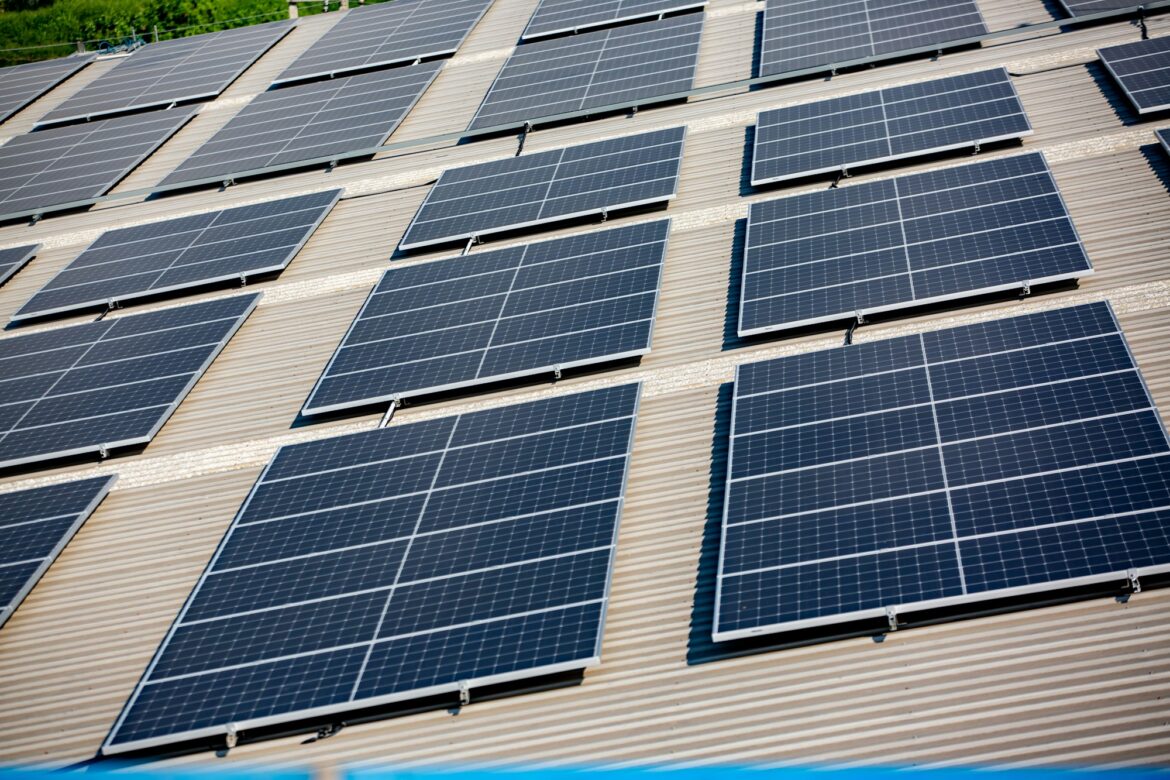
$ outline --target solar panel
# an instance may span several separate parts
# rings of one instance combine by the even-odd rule
[[[184,125],[196,113],[196,106],[176,108],[140,116],[130,116],[99,120],[83,124],[42,130],[14,137],[0,147],[0,169],[6,174],[0,180],[0,221],[63,208],[105,194]]]
[[[263,54],[293,29],[295,22],[284,20],[149,44],[139,49],[54,109],[38,122],[38,126],[89,119],[135,110],[171,105],[175,103],[216,97]]]
[[[1075,16],[1108,11],[1135,8],[1142,3],[1131,0],[1061,0],[1061,4],[1070,16]]]
[[[5,283],[31,260],[40,245],[36,244],[0,249],[0,285]]]
[[[1168,154],[1170,154],[1170,130],[1164,129],[1155,131],[1156,136],[1161,144]]]
[[[1098,54],[1102,62],[1112,75],[1140,114],[1162,111],[1170,108],[1170,36],[1167,36],[1099,49]]]
[[[306,402],[303,413],[315,414],[641,355],[649,350],[670,221],[661,220],[388,270],[371,293]]]
[[[89,453],[103,453],[116,448],[149,442],[254,308],[260,296],[252,294],[0,339],[0,468]]]
[[[289,168],[327,161],[332,157],[379,146],[390,136],[433,80],[442,66],[440,61],[291,86],[260,94],[161,182],[164,186],[240,175],[278,167]]]
[[[972,602],[1104,582],[1170,570],[1170,443],[1109,305],[1098,303],[744,365],[737,374],[714,637],[717,641]]]
[[[654,99],[690,90],[695,72],[699,42],[705,14],[689,14],[518,46],[502,68],[477,111],[468,129],[517,126],[538,118],[593,109],[635,106]]]
[[[395,0],[395,2],[360,7],[350,11],[318,41],[295,60],[273,83],[282,84],[305,79],[334,75],[369,68],[412,62],[420,58],[453,54],[490,6],[492,0]]]
[[[83,480],[0,494],[0,627],[2,627],[104,497],[116,480],[116,476],[103,476]]]
[[[624,385],[280,448],[257,482],[102,747],[105,754],[225,734],[230,723],[240,730],[428,696],[597,665],[639,389],[639,385]]]
[[[744,336],[1000,291],[1018,289],[1092,274],[1092,268],[1042,153],[1031,153],[752,204],[749,212],[742,288],[739,334]]]
[[[0,122],[3,122],[65,80],[93,60],[93,55],[87,56],[72,56],[0,68]]]
[[[526,40],[563,33],[576,32],[590,28],[660,16],[664,14],[705,7],[707,0],[602,0],[598,3],[585,0],[542,0],[528,23],[522,37]]]
[[[975,0],[768,0],[764,10],[763,37],[759,70],[760,77],[812,68],[827,68],[857,60],[930,46],[943,45],[966,38],[985,35],[988,31]]]
[[[11,318],[15,322],[74,310],[105,306],[113,309],[117,303],[177,290],[284,270],[341,196],[340,188],[322,192],[158,222],[106,232],[44,286]]]
[[[996,69],[826,100],[759,113],[754,142],[752,185],[758,185],[944,151],[1028,136],[1033,132],[1006,68]]]
[[[444,171],[416,213],[398,248],[404,250],[476,237],[630,207],[668,201],[675,196],[685,134],[685,126],[636,135],[616,138]]]

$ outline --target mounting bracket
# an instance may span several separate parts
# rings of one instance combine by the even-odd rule
[[[236,183],[234,179],[229,177],[224,179],[222,183],[222,188],[226,189],[232,186]]]
[[[561,380],[562,376],[561,366],[558,364],[553,367],[554,375],[554,381]]]
[[[390,403],[386,411],[380,421],[378,427],[383,428],[389,424],[393,417],[396,410],[400,404],[400,399],[396,396]]]
[[[108,445],[104,444],[99,444],[98,450],[99,460],[106,460],[109,456],[109,452]]]
[[[973,148],[972,155],[978,155],[981,150],[981,144],[976,140],[973,144]]]
[[[247,283],[247,278],[245,273],[241,273],[239,276],[240,287],[246,287]]]
[[[1030,280],[1025,280],[1021,282],[1021,290],[1020,295],[1022,298],[1031,294]]]
[[[885,610],[889,632],[898,630],[897,613],[896,607],[892,606],[887,606]]]
[[[458,681],[458,686],[460,702],[460,706],[467,706],[470,702],[470,686],[469,682],[465,680]]]
[[[234,723],[228,723],[225,727],[226,732],[225,739],[226,747],[230,749],[235,747],[238,743],[238,729]]]
[[[1127,573],[1128,578],[1131,588],[1131,592],[1134,594],[1142,592],[1142,588],[1138,573],[1136,569],[1129,569]]]
[[[479,237],[476,235],[474,235],[469,237],[468,241],[463,250],[461,254],[466,256],[470,251],[472,247],[480,243]]]

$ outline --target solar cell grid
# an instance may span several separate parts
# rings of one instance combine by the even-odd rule
[[[758,117],[754,141],[752,185],[758,185],[952,149],[964,148],[1032,134],[1031,128],[1007,70],[1001,68],[762,112]]]
[[[54,109],[38,122],[38,126],[88,119],[134,110],[217,96],[258,58],[292,30],[295,25],[290,19],[149,44],[139,49]]]
[[[542,0],[529,21],[522,38],[528,40],[561,33],[576,32],[594,27],[647,18],[706,6],[706,0],[603,0],[599,2],[589,2],[585,0]]]
[[[988,33],[977,3],[972,0],[814,0],[766,0],[759,75],[768,76],[812,68],[827,68],[871,57],[948,43]]]
[[[96,120],[85,124],[46,129],[18,136],[0,146],[0,169],[6,174],[0,181],[0,220],[40,214],[103,195],[182,127],[195,113],[196,107],[180,107],[145,115]]]
[[[104,476],[0,494],[0,627],[2,627],[108,492],[117,476]]]
[[[5,283],[31,260],[40,245],[27,245],[0,249],[0,285]]]
[[[278,85],[306,79],[339,74],[362,69],[411,62],[420,58],[454,53],[491,4],[491,0],[395,0],[395,2],[359,7],[350,11],[318,41],[295,60],[273,83]]]
[[[83,56],[72,56],[0,68],[0,122],[3,122],[65,80],[93,60],[93,54]]]
[[[224,733],[228,722],[242,729],[459,690],[461,681],[472,687],[588,667],[600,661],[600,643],[639,391],[638,385],[625,385],[281,448],[261,475],[102,748],[106,754]]]
[[[675,196],[686,128],[680,127],[542,152],[444,171],[416,213],[398,248],[405,250],[475,237],[624,208],[666,201]]]
[[[824,322],[1084,276],[1093,272],[1043,155],[1031,153],[752,204],[749,212],[739,330],[741,336]]]
[[[1145,114],[1170,109],[1170,35],[1099,49],[1098,54],[1102,62],[1113,76],[1140,114]]]
[[[674,17],[517,46],[497,76],[467,130],[516,127],[540,118],[593,109],[635,106],[654,99],[687,91],[692,86],[705,14],[688,14]]]
[[[105,232],[51,280],[11,318],[14,322],[68,311],[103,306],[190,287],[283,270],[340,198],[341,189],[327,191]]]
[[[452,258],[384,272],[304,405],[303,414],[315,414],[639,355],[648,353],[670,220],[664,220]]]
[[[0,468],[107,450],[149,442],[256,305],[259,293],[122,317],[0,339]]]
[[[161,186],[222,179],[279,167],[287,168],[327,161],[332,157],[369,149],[383,145],[440,71],[443,61],[438,61],[296,85],[261,93],[161,182]]]
[[[737,373],[714,639],[722,640],[937,607],[1098,582],[1125,582],[1130,573],[1170,572],[1170,442],[1108,304],[1096,303],[742,366]]]

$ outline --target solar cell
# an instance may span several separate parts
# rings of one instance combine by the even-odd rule
[[[158,222],[106,232],[44,286],[11,318],[14,322],[70,311],[102,306],[113,308],[117,303],[176,290],[283,270],[340,198],[340,188],[322,192]]]
[[[752,185],[757,185],[948,150],[963,148],[1029,135],[1033,132],[1009,75],[1004,67],[990,70],[782,108],[758,114],[754,143]]]
[[[149,44],[139,49],[54,109],[38,122],[39,126],[75,121],[217,96],[265,52],[291,31],[295,24],[290,19]]]
[[[267,169],[295,167],[325,162],[337,156],[379,146],[390,136],[437,75],[443,61],[433,62],[296,85],[261,93],[160,183],[166,185],[230,178]]]
[[[1170,109],[1170,35],[1099,49],[1098,56],[1141,115]]]
[[[0,494],[0,626],[1,628],[108,492],[117,476],[104,476]]]
[[[253,309],[260,296],[252,294],[0,339],[0,468],[89,453],[102,453],[116,448],[149,442]]]
[[[685,10],[706,7],[706,0],[602,0],[596,3],[585,0],[542,0],[527,25],[521,38],[528,40],[563,33],[576,32],[590,28],[654,17]]]
[[[1042,153],[1031,153],[752,204],[749,213],[738,333],[743,336],[1023,287],[1091,275],[1092,268]]]
[[[96,120],[85,124],[46,129],[14,137],[0,147],[0,168],[5,174],[0,181],[0,221],[40,214],[103,195],[176,132],[195,114],[196,106],[175,108],[146,115]]]
[[[639,390],[639,385],[623,385],[280,448],[259,478],[101,749],[106,754],[225,734],[229,723],[241,730],[394,702],[597,665]]]
[[[5,283],[31,260],[39,247],[39,244],[0,249],[0,285]]]
[[[497,76],[467,129],[516,127],[540,118],[593,109],[630,107],[691,89],[705,14],[689,14],[561,38],[524,44],[516,48]]]
[[[93,60],[93,54],[83,56],[72,56],[0,68],[0,122],[3,122],[65,80]]]
[[[1170,571],[1170,442],[1108,303],[1096,303],[740,366],[736,381],[714,639],[723,640],[1101,582],[1124,583],[1131,575]]]
[[[558,149],[444,171],[416,213],[398,248],[404,250],[476,237],[630,207],[668,201],[675,196],[686,128],[680,127]]]
[[[828,68],[871,57],[931,46],[941,46],[963,39],[983,35],[988,31],[975,0],[767,0],[764,14],[759,76],[768,76],[810,68]]]
[[[1132,0],[1061,0],[1061,4],[1070,16],[1075,16],[1108,11],[1136,8],[1140,4]]]
[[[350,11],[318,41],[295,60],[273,83],[278,85],[306,79],[339,74],[369,68],[412,62],[420,58],[453,54],[491,5],[491,0],[395,0],[395,2],[360,7]]]
[[[362,308],[305,404],[304,414],[315,414],[640,355],[649,351],[669,226],[669,219],[468,255],[386,271]]]

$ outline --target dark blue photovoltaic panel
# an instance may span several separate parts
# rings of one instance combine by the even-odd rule
[[[857,60],[930,46],[942,46],[955,41],[987,34],[987,28],[975,0],[766,0],[759,76],[767,76],[805,69],[833,66]]]
[[[4,121],[65,80],[93,60],[94,55],[78,55],[0,68],[0,122]]]
[[[685,92],[692,88],[705,14],[688,14],[517,46],[500,71],[471,122],[467,130],[517,126],[546,117],[595,109],[636,106],[655,98]]]
[[[686,128],[679,127],[515,157],[444,171],[418,210],[398,248],[406,250],[629,207],[666,201],[675,197]]]
[[[0,339],[0,468],[149,442],[257,304],[260,294],[252,294],[39,332]]]
[[[105,306],[145,296],[283,270],[340,198],[341,190],[328,191],[108,231],[55,276],[11,318],[14,322],[68,311]]]
[[[5,283],[22,268],[34,257],[40,244],[0,249],[0,284]]]
[[[0,494],[0,627],[4,624],[107,493],[115,480],[116,476],[102,476],[83,480]]]
[[[713,635],[717,641],[968,602],[1093,582],[1126,581],[1130,572],[1170,572],[1170,441],[1108,304],[1097,303],[910,336],[876,341],[741,366],[736,380],[716,619]]]
[[[1163,129],[1161,130],[1157,130],[1155,134],[1158,140],[1166,152],[1170,155],[1170,130]]]
[[[475,687],[599,664],[603,624],[640,386],[630,384],[280,448],[259,479],[101,749],[110,754],[226,733],[229,722],[240,728],[297,721],[313,711],[333,713]]]
[[[1007,70],[1001,68],[761,112],[758,118],[754,141],[752,185],[758,185],[830,171],[843,171],[849,168],[1031,135],[1031,128]]]
[[[528,40],[561,33],[574,32],[595,27],[654,17],[683,10],[706,7],[707,0],[542,0],[528,23],[522,38]]]
[[[1116,80],[1140,114],[1152,113],[1170,108],[1170,35],[1099,49],[1098,54],[1102,62]]]
[[[749,211],[739,327],[742,336],[837,320],[1088,275],[1093,271],[1042,153],[1031,153],[752,204]]]
[[[81,124],[41,130],[14,137],[0,147],[0,168],[5,174],[0,180],[0,221],[36,214],[102,196],[181,128],[196,112],[197,106],[188,106],[138,115],[97,120]]]
[[[254,62],[292,30],[296,23],[289,19],[152,43],[137,50],[54,109],[38,122],[38,126],[94,118],[134,110],[217,96]]]
[[[282,72],[273,83],[277,85],[308,79],[339,74],[454,53],[490,6],[492,0],[396,0],[391,3],[382,3],[354,8]]]
[[[661,220],[388,270],[368,298],[306,402],[302,413],[316,414],[515,377],[630,357],[648,353],[670,220]]]

